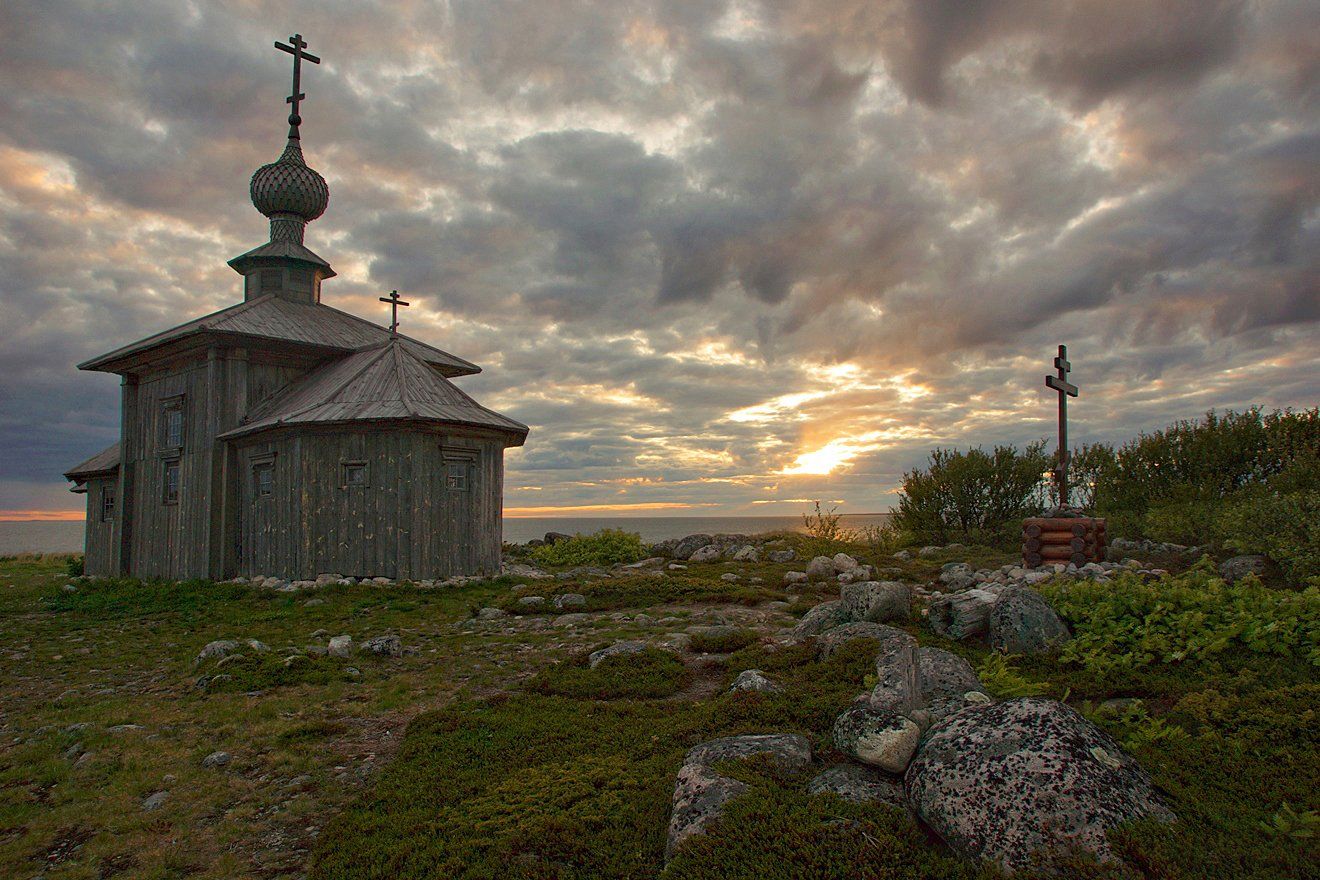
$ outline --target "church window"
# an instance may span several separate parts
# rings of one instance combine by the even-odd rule
[[[162,434],[161,439],[162,447],[169,449],[178,449],[184,445],[184,415],[183,398],[179,396],[166,400],[162,406]]]
[[[114,517],[116,502],[116,488],[109,486],[102,487],[100,518],[101,522],[112,522]]]
[[[446,489],[457,492],[464,492],[469,491],[473,472],[479,456],[478,450],[468,448],[443,446],[441,450],[442,459],[444,464],[444,476]]]
[[[467,491],[469,487],[468,482],[468,464],[464,462],[451,462],[446,464],[446,488],[455,491]]]
[[[179,500],[180,480],[180,463],[177,459],[164,462],[163,487],[163,503],[169,505],[177,504]]]
[[[367,463],[363,462],[343,462],[342,469],[343,486],[348,487],[364,487],[368,485]]]
[[[268,461],[255,464],[253,470],[255,495],[259,498],[269,497],[273,496],[274,478],[274,463]]]

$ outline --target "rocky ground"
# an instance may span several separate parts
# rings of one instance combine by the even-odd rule
[[[1163,584],[1195,559],[1188,547],[1125,548],[1143,554],[1079,569],[1025,570],[1010,555],[956,546],[890,554],[803,538],[699,535],[657,545],[643,562],[548,572],[515,548],[501,578],[416,584],[355,581],[330,573],[314,581],[152,585],[69,579],[57,559],[0,561],[0,688],[0,875],[19,877],[644,877],[830,876],[842,864],[869,878],[878,845],[909,863],[903,877],[992,876],[996,866],[1031,871],[1033,850],[1058,844],[1120,864],[1136,844],[1113,836],[1134,819],[1154,822],[1143,858],[1163,865],[1149,877],[1205,876],[1201,864],[1163,864],[1164,822],[1201,829],[1205,820],[1176,769],[1188,741],[1167,732],[1189,699],[1254,699],[1253,666],[1207,668],[1204,677],[1099,679],[1063,658],[1080,625],[1050,605],[1066,584]],[[1280,802],[1292,798],[1265,874],[1306,863],[1307,782],[1316,778],[1313,749],[1297,760],[1268,757],[1291,781],[1256,780],[1273,791],[1226,828],[1278,820]],[[1295,701],[1320,695],[1305,664],[1273,679]],[[753,850],[736,829],[759,828]],[[1242,578],[1248,566],[1237,561],[1225,576]]]

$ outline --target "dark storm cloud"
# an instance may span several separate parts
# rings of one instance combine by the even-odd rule
[[[509,454],[509,506],[711,502],[763,512],[796,512],[750,502],[806,497],[845,498],[854,509],[885,507],[888,491],[931,445],[1032,441],[1051,431],[1038,376],[1060,338],[1069,341],[1086,395],[1077,407],[1078,437],[1115,440],[1213,406],[1313,404],[1319,398],[1320,244],[1320,17],[1313,3],[1113,0],[745,0],[735,3],[555,2],[103,4],[68,0],[7,5],[0,48],[0,509],[65,506],[56,474],[117,435],[115,378],[74,373],[72,363],[235,301],[239,285],[223,261],[263,240],[266,225],[245,200],[248,175],[282,148],[289,69],[270,42],[300,28],[326,61],[305,74],[304,149],[331,182],[331,207],[307,238],[341,273],[325,287],[326,301],[376,319],[379,290],[410,292],[410,332],[486,366],[464,389],[534,427],[528,447]]]

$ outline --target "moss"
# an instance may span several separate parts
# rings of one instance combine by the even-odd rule
[[[735,652],[755,643],[759,640],[759,634],[754,630],[742,628],[737,628],[726,632],[700,632],[692,634],[690,648],[693,652],[702,653],[717,653],[721,654]]]
[[[208,667],[203,676],[207,693],[242,693],[303,684],[321,685],[338,681],[348,682],[357,679],[347,671],[353,664],[361,665],[370,658],[364,657],[351,661],[339,657],[298,655],[292,662],[286,663],[286,656],[275,651],[241,655],[233,655]]]
[[[622,609],[640,609],[672,604],[734,603],[752,605],[771,599],[783,599],[784,591],[762,584],[734,583],[688,576],[631,575],[581,583],[561,582],[552,587],[555,593],[574,592],[582,594],[587,602],[583,610],[595,612]],[[562,612],[549,606],[530,610],[517,604],[521,595],[547,595],[550,588],[542,583],[533,583],[512,594],[504,596],[495,603],[498,607],[521,614],[536,613],[558,614]]]
[[[541,672],[528,682],[527,689],[536,693],[588,699],[634,699],[666,697],[678,692],[689,683],[691,675],[681,661],[670,652],[648,648],[642,652],[606,658],[594,668],[589,667],[589,655],[585,652],[567,662],[552,666]]]

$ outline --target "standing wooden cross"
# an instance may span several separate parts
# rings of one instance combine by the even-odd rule
[[[398,307],[401,306],[407,307],[411,304],[399,298],[398,290],[392,290],[390,297],[379,297],[380,302],[391,304],[391,320],[390,331],[392,335],[397,335],[397,329],[399,325],[398,316]]]
[[[298,130],[301,120],[299,113],[299,102],[306,97],[300,90],[301,61],[305,59],[316,64],[320,63],[319,57],[303,51],[308,45],[298,33],[289,38],[290,46],[277,41],[274,44],[275,48],[293,55],[294,60],[292,86],[292,93],[285,101],[293,106],[288,120],[291,127],[289,137],[294,138],[299,137]]]
[[[1068,448],[1067,427],[1067,397],[1078,397],[1078,388],[1067,381],[1071,365],[1067,359],[1066,345],[1058,345],[1058,356],[1053,360],[1057,371],[1057,376],[1046,376],[1046,386],[1058,392],[1058,432],[1059,436],[1058,455],[1058,462],[1055,472],[1058,489],[1060,507],[1067,507],[1070,495],[1067,474],[1070,455]]]

